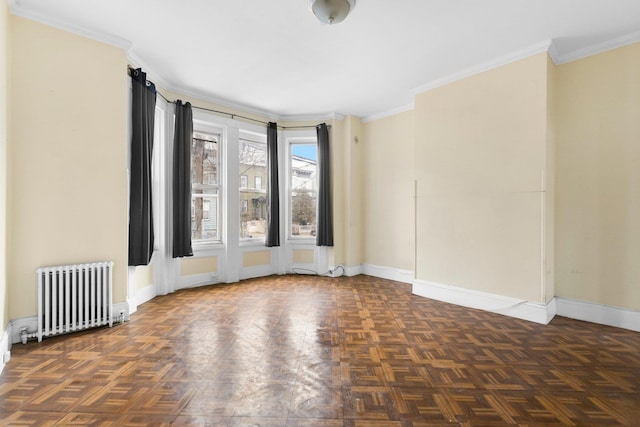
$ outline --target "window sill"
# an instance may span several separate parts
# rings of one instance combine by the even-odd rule
[[[240,241],[239,246],[242,247],[252,247],[265,246],[266,242],[265,243],[265,239],[245,239]]]
[[[291,238],[287,239],[287,245],[297,246],[295,245],[304,246],[315,246],[316,244],[316,239],[314,238]]]
[[[221,242],[217,242],[213,243],[204,243],[198,244],[193,246],[193,257],[200,257],[209,255],[213,253],[216,253],[220,251],[225,249],[225,245]]]

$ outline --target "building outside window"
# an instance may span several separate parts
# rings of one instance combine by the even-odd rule
[[[292,142],[290,146],[289,161],[290,168],[289,173],[289,206],[290,210],[289,215],[290,220],[289,229],[290,238],[310,238],[315,236],[316,232],[317,210],[317,192],[318,188],[317,169],[317,143],[300,143]]]
[[[220,161],[220,135],[198,132],[194,132],[192,143],[191,172],[192,192],[192,207],[191,211],[192,223],[192,240],[195,245],[212,242],[219,242],[221,234],[219,228],[220,205],[219,201],[220,191],[219,185]]]
[[[240,205],[240,240],[255,239],[264,239],[266,234],[266,211],[267,195],[266,190],[263,186],[263,182],[266,182],[267,166],[266,136],[260,135],[252,135],[240,139],[239,143]],[[253,188],[249,188],[249,183],[253,183]]]

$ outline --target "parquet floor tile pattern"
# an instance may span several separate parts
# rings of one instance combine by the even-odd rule
[[[412,296],[410,285],[364,276],[336,279],[310,276],[275,276],[229,284],[185,290],[144,303],[126,324],[12,346],[12,358],[0,378],[0,425],[162,426],[169,425],[322,427],[505,426],[640,426],[640,333],[557,317],[546,326]]]

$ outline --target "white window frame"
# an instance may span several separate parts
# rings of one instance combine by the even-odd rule
[[[227,134],[227,130],[225,126],[221,126],[212,119],[200,114],[198,118],[194,113],[193,124],[193,128],[194,132],[208,134],[217,136],[218,142],[218,184],[209,186],[217,188],[217,218],[216,222],[217,232],[217,239],[212,239],[192,240],[192,247],[195,253],[202,252],[224,246],[225,229],[226,219],[224,215],[225,210],[224,205],[226,201],[225,196],[226,181],[224,156],[226,155],[225,150]]]
[[[304,130],[287,132],[285,137],[286,143],[285,165],[286,179],[286,204],[285,215],[286,239],[289,244],[315,244],[315,237],[306,237],[294,236],[292,233],[292,201],[291,197],[292,193],[291,171],[292,167],[292,146],[297,145],[317,145],[317,134],[314,128],[310,130]],[[318,199],[316,195],[316,225],[317,223],[317,212],[318,214],[317,201]],[[316,180],[319,178],[316,173]]]
[[[266,132],[258,132],[242,128],[239,131],[238,145],[240,145],[242,142],[246,142],[259,144],[263,144],[265,149],[265,167],[268,168],[267,149],[267,139]],[[267,237],[239,237],[240,246],[251,245],[263,245]],[[258,192],[263,193],[266,199],[268,197],[267,190],[264,186],[259,189],[249,187],[248,175],[241,175],[239,179],[241,181],[242,176],[247,176],[247,186],[245,187],[239,186],[239,195],[245,190],[253,193]],[[239,225],[241,225],[242,221],[240,217],[243,214],[241,205],[239,208],[238,217]],[[238,155],[237,161],[238,163],[238,167],[240,167],[240,160]],[[251,207],[247,205],[247,213]],[[237,232],[241,232],[239,228]]]
[[[164,206],[166,206],[166,201],[164,195],[164,185],[166,181],[166,174],[163,165],[165,158],[164,153],[165,149],[166,131],[167,104],[164,101],[156,103],[154,115],[154,138],[152,156],[152,198],[154,241],[154,252],[161,250],[165,246],[164,242],[165,236],[164,230],[165,218]]]

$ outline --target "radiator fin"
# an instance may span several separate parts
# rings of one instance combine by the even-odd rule
[[[37,268],[38,304],[38,341],[45,337],[106,325],[113,326],[112,279],[113,262],[106,261],[102,262],[46,267]]]

